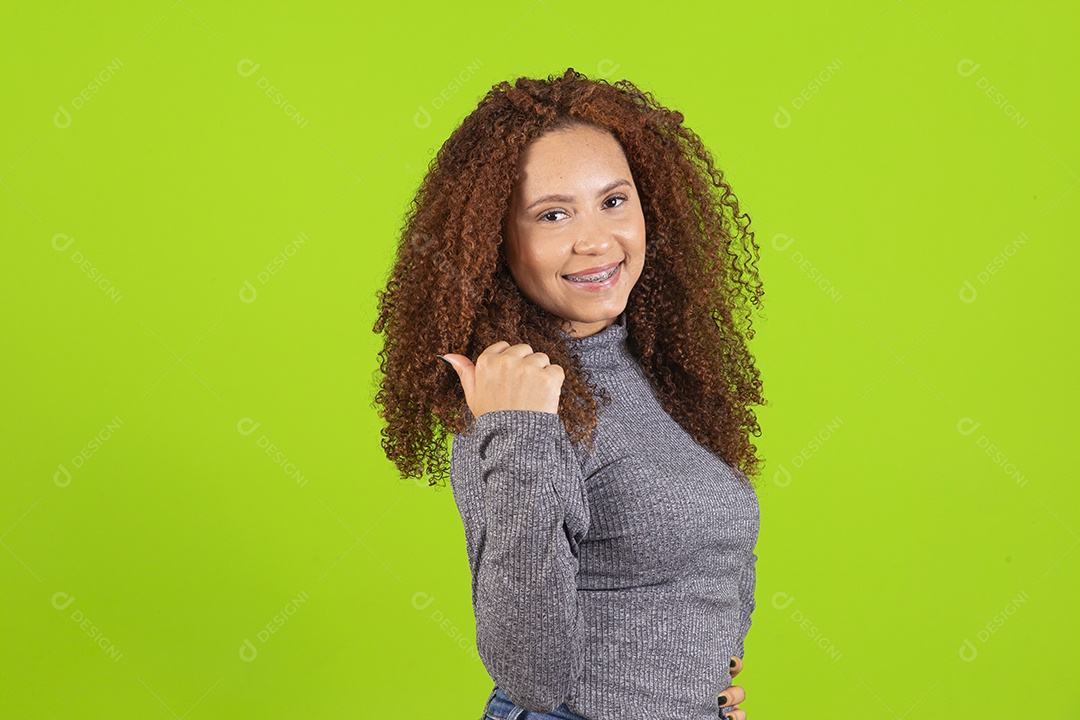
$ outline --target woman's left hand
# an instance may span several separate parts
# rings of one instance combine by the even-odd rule
[[[725,716],[733,720],[746,720],[746,715],[745,711],[737,707],[738,703],[745,702],[745,690],[740,686],[733,685],[720,692],[718,699],[718,707],[725,708],[734,705],[733,709],[724,711]],[[733,679],[743,668],[743,664],[741,659],[733,655],[731,659],[734,664],[731,669],[730,675]]]

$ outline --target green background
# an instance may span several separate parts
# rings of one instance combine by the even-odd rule
[[[715,154],[755,224],[767,297],[754,345],[770,405],[759,410],[764,477],[756,607],[742,675],[748,717],[1080,718],[1077,593],[1080,588],[1080,493],[1076,481],[1076,285],[1080,150],[1076,127],[1080,71],[1075,4],[881,2],[813,3],[537,3],[280,5],[166,0],[155,4],[6,3],[0,47],[4,130],[0,139],[4,409],[2,420],[0,715],[5,718],[238,718],[478,717],[492,684],[476,654],[464,536],[451,494],[400,480],[379,446],[380,423],[372,406],[378,339],[370,330],[403,213],[433,153],[484,93],[500,80],[578,70],[592,77],[628,78],[683,115]]]

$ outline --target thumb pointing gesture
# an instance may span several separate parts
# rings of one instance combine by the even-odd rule
[[[439,357],[452,366],[458,375],[470,410],[474,418],[479,418],[483,413],[501,410],[529,410],[557,414],[564,375],[562,367],[551,363],[547,354],[533,352],[531,346],[523,343],[512,345],[505,341],[498,341],[485,349],[478,357],[475,365],[464,355],[449,353]]]
[[[467,404],[474,417],[478,417],[475,409],[473,400],[475,384],[475,365],[466,356],[458,354],[448,353],[443,355],[435,355],[444,362],[451,366],[458,376],[465,394]]]

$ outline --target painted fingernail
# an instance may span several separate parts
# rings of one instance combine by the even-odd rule
[[[736,666],[736,662],[733,658],[730,662],[730,667],[732,667],[732,668]]]
[[[452,368],[453,368],[453,364],[445,358],[440,355],[436,355],[436,358],[437,357],[445,363]]]
[[[719,696],[718,697],[718,703],[722,706],[727,704],[727,699],[725,695],[721,695]]]

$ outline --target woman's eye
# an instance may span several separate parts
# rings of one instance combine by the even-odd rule
[[[552,210],[542,214],[539,218],[542,221],[551,222],[555,222],[555,220],[548,220],[552,215],[565,214],[564,211],[558,210]],[[607,199],[604,204],[609,208],[619,207],[621,205],[608,205],[613,200],[620,200],[625,202],[629,199],[623,195],[616,195]]]

